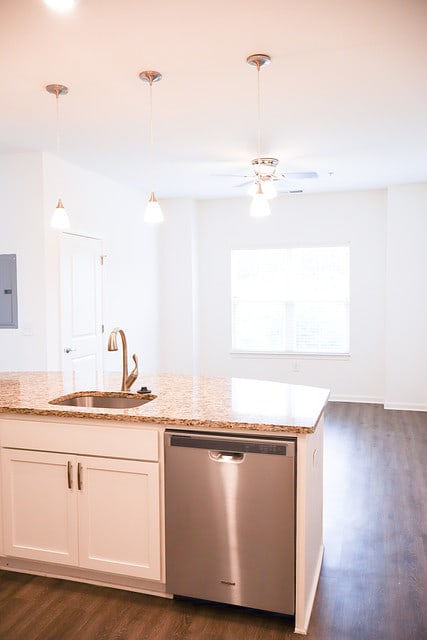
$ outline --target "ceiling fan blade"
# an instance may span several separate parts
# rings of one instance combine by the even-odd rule
[[[236,187],[242,187],[247,186],[253,184],[254,180],[249,180],[242,183],[233,186]]]
[[[299,190],[289,190],[285,191],[281,190],[277,192],[279,194],[277,195],[294,194],[303,193],[303,190],[301,189],[297,189]]]
[[[317,178],[319,177],[317,172],[310,171],[308,172],[289,172],[283,173],[282,172],[281,177],[285,179],[312,179]]]
[[[251,175],[233,174],[214,174],[215,177],[223,177],[242,178],[249,178],[253,177]]]

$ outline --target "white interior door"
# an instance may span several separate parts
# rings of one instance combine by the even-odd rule
[[[90,386],[96,388],[102,374],[103,365],[102,350],[102,240],[64,233],[61,238],[61,314],[62,336],[62,369],[65,376],[72,376],[76,385],[84,388]]]

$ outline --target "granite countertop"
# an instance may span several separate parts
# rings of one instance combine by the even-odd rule
[[[78,418],[121,421],[136,423],[155,423],[178,427],[246,431],[302,434],[314,432],[329,396],[327,389],[275,382],[236,378],[199,377],[167,374],[140,377],[134,385],[133,392],[142,385],[149,387],[156,398],[139,407],[130,409],[114,409],[60,406],[49,404],[50,400],[78,391],[120,391],[121,374],[105,374],[102,380],[90,383],[75,383],[58,372],[18,372],[13,373],[0,373],[0,414],[20,414],[69,418]]]

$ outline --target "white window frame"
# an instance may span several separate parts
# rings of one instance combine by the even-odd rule
[[[234,357],[249,358],[260,358],[308,359],[312,359],[349,360],[351,352],[351,317],[350,313],[351,309],[351,251],[350,242],[342,242],[322,244],[304,244],[286,245],[263,247],[256,246],[248,247],[232,247],[230,253],[230,289],[231,297],[230,314],[231,322],[230,341],[233,342],[233,304],[232,281],[232,255],[234,251],[269,250],[310,249],[334,247],[345,247],[349,249],[349,277],[348,312],[348,351],[338,352],[301,351],[291,350],[258,350],[238,349],[231,346],[230,355]]]

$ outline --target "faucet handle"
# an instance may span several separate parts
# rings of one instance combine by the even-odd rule
[[[128,376],[126,382],[127,389],[129,390],[132,384],[134,383],[138,376],[138,358],[136,354],[132,354],[132,359],[134,360],[135,366],[131,373]]]

